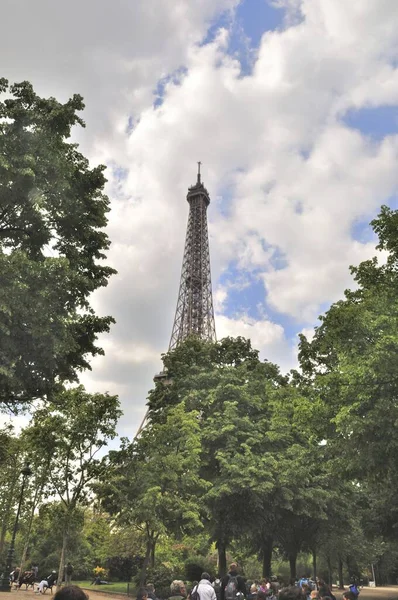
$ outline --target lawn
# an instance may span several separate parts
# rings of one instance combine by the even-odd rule
[[[124,582],[113,582],[107,585],[91,585],[91,579],[86,581],[72,581],[73,584],[79,586],[83,588],[88,588],[94,591],[109,592],[115,592],[120,593],[127,594],[127,589],[128,583]]]

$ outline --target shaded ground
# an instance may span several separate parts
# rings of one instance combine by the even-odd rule
[[[389,586],[391,587],[369,588],[362,588],[360,596],[360,600],[398,600],[398,586]],[[38,598],[43,600],[51,598],[51,594],[49,591],[43,596],[36,594],[30,589],[28,590],[12,590],[11,595],[14,600],[33,600]],[[128,597],[111,592],[95,591],[91,589],[86,589],[90,600],[120,600]],[[333,592],[337,599],[340,600],[342,596],[342,592],[338,590],[334,589]]]
[[[390,586],[388,587],[380,587],[378,588],[364,587],[361,591],[359,598],[361,600],[398,600],[398,586]],[[340,600],[342,592],[334,589],[333,592],[337,599]]]
[[[50,600],[52,597],[51,591],[47,590],[46,594],[42,595],[34,593],[31,589],[27,590],[21,589],[19,590],[12,590],[10,596],[2,594],[6,597],[3,599],[9,598],[15,600]],[[110,592],[104,592],[92,591],[92,589],[87,589],[86,591],[89,596],[89,600],[120,600],[127,599],[129,596]],[[55,586],[53,589],[55,594]]]

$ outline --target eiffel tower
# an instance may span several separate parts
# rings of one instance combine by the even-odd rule
[[[201,181],[200,167],[201,163],[199,161],[197,180],[196,184],[188,189],[187,199],[189,206],[189,214],[179,292],[174,322],[169,347],[169,351],[174,349],[190,335],[194,335],[206,340],[215,341],[216,337],[212,293],[210,261],[207,221],[207,208],[211,202],[208,192]]]
[[[188,188],[187,200],[189,205],[189,213],[179,291],[173,327],[168,350],[171,351],[178,347],[188,336],[193,335],[205,340],[216,341],[215,323],[212,294],[210,259],[207,220],[207,209],[210,203],[210,195],[201,180],[201,162],[198,162],[198,171],[196,184]],[[155,383],[160,382],[166,385],[171,383],[166,370],[154,376]],[[148,416],[148,410],[135,436],[137,438],[145,426]]]

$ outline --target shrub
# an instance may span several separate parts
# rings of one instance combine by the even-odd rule
[[[109,578],[124,581],[130,581],[133,574],[133,559],[128,557],[113,556],[106,560],[106,565],[109,572]]]
[[[212,576],[214,576],[214,568],[212,564],[209,560],[204,557],[192,557],[184,563],[184,567],[185,575],[185,579],[191,582],[194,581],[199,581],[202,573],[206,571]]]

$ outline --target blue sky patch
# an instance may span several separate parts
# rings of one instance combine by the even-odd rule
[[[261,315],[261,310],[259,310],[259,305],[264,305],[265,295],[265,291],[263,281],[255,276],[252,277],[245,277],[245,283],[242,279],[242,285],[237,284],[236,287],[229,287],[227,299],[223,313],[230,317],[235,316],[243,312],[250,317],[255,319],[259,319]],[[231,278],[233,269],[228,270],[229,278],[228,283],[233,283],[233,278]]]
[[[236,11],[235,20],[239,27],[241,27],[245,34],[251,40],[251,46],[257,48],[260,44],[262,36],[265,32],[274,30],[282,26],[285,14],[283,10],[272,5],[266,0],[243,0],[238,6]]]
[[[351,238],[361,243],[376,242],[376,236],[373,230],[369,224],[371,220],[376,216],[372,215],[373,216],[361,218],[354,221],[351,227]]]
[[[243,76],[251,73],[256,56],[256,52],[260,44],[263,34],[267,31],[272,31],[282,26],[284,21],[285,11],[272,5],[269,0],[241,0],[234,13],[230,11],[226,11],[220,15],[211,25],[201,45],[211,43],[215,38],[220,28],[226,28],[229,32],[229,44],[227,49],[227,53],[240,61]]]
[[[379,106],[381,107],[363,108],[355,110],[349,110],[343,118],[343,122],[349,127],[360,130],[362,134],[369,136],[378,141],[382,140],[385,136],[398,133],[398,106]]]

